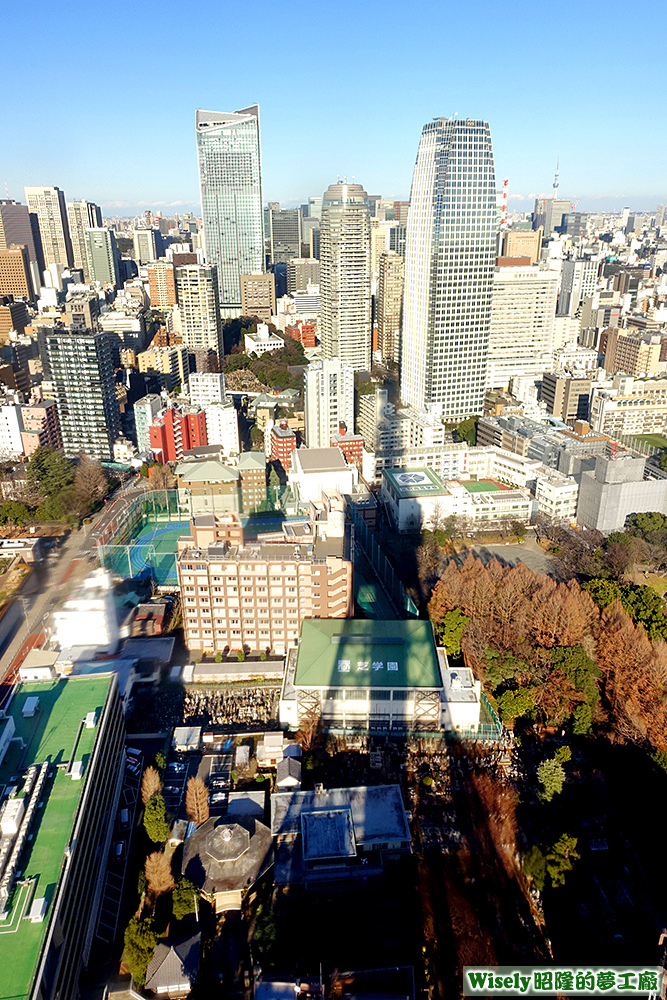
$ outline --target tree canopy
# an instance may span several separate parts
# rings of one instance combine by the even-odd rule
[[[137,987],[142,987],[145,982],[146,971],[154,952],[157,942],[157,936],[154,930],[152,918],[146,918],[142,919],[134,917],[130,921],[125,931],[124,940],[124,959]]]
[[[160,794],[155,794],[146,803],[144,815],[144,826],[149,837],[154,843],[165,843],[169,835],[170,829],[170,825],[167,818],[165,800]]]

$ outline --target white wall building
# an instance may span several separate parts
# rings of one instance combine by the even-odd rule
[[[555,470],[551,470],[547,473],[537,475],[535,483],[535,495],[539,512],[554,520],[575,522],[578,497],[579,493],[579,485],[573,477],[564,475]]]
[[[4,458],[17,458],[23,454],[24,449],[21,434],[24,428],[21,416],[21,410],[19,405],[3,402],[0,406],[0,455]]]
[[[271,351],[278,350],[284,347],[284,340],[270,332],[267,324],[261,323],[257,325],[257,332],[255,335],[245,334],[245,350],[246,354],[254,354],[258,356]]]
[[[358,473],[355,466],[347,464],[340,450],[334,447],[309,449],[303,447],[292,452],[293,469],[288,473],[289,486],[302,503],[319,501],[324,492],[337,491],[343,495],[350,494],[358,481]]]
[[[224,373],[198,372],[189,374],[188,387],[188,393],[191,404],[204,408],[211,403],[221,403],[225,401],[226,389]]]
[[[529,266],[504,266],[495,268],[489,334],[487,388],[506,389],[512,376],[518,374],[533,374],[539,377],[544,370],[548,370],[552,363],[555,313],[558,281],[558,274],[539,265]]]
[[[203,407],[205,412],[208,445],[220,445],[227,459],[239,455],[240,451],[238,416],[235,406],[230,400],[220,402],[211,402]]]
[[[328,448],[338,432],[340,423],[344,423],[351,433],[354,429],[354,370],[337,357],[329,360],[314,362],[304,370],[304,404],[305,438],[308,448]]]
[[[96,647],[99,652],[112,653],[116,651],[119,640],[119,625],[113,597],[113,586],[110,574],[102,569],[96,571],[84,581],[78,589],[53,615],[54,629],[54,637],[62,649],[74,647]]]

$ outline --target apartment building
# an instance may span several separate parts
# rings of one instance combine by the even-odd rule
[[[38,448],[47,446],[59,450],[62,446],[62,441],[55,400],[43,400],[21,406],[21,416],[23,427],[21,434],[24,455],[29,458]]]
[[[137,355],[137,361],[139,372],[157,374],[160,386],[171,392],[178,386],[184,386],[189,378],[189,362],[187,349],[183,346],[171,346],[167,347],[151,347]]]
[[[615,375],[611,383],[594,384],[592,388],[590,408],[590,422],[593,430],[612,436],[635,434],[663,433],[667,425],[667,377],[661,376],[639,380],[626,375]]]
[[[202,515],[191,520],[191,537],[179,540],[177,562],[186,643],[189,649],[210,653],[234,649],[265,650],[281,655],[297,642],[301,622],[305,618],[346,618],[351,616],[353,607],[352,564],[348,536],[345,529],[344,501],[339,494],[330,493],[311,506],[308,519],[296,525],[282,523],[282,538],[244,544],[239,514]]]
[[[13,246],[5,249],[0,246],[0,295],[10,295],[32,301],[34,296],[30,265],[30,260],[27,248],[23,245]]]

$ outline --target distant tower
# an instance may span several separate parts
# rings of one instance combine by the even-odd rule
[[[553,197],[555,201],[558,197],[559,177],[559,157],[557,160],[557,166],[554,179],[553,190]]]

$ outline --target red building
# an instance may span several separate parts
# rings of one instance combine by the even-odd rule
[[[205,414],[199,407],[185,407],[181,409],[172,406],[157,416],[150,428],[150,444],[156,461],[163,463],[182,460],[184,451],[203,446],[208,445]]]
[[[284,333],[294,339],[300,342],[304,348],[314,348],[316,345],[316,328],[314,323],[300,321],[295,324],[286,326]]]
[[[287,421],[283,420],[271,428],[270,441],[271,439],[271,460],[279,462],[285,472],[291,471],[292,466],[292,454],[297,446],[296,436],[294,431],[289,427]]]
[[[338,447],[341,451],[347,463],[361,468],[363,455],[364,443],[364,436],[357,434],[351,434],[347,432],[347,428],[345,423],[339,424],[339,432],[331,442],[332,446]]]

